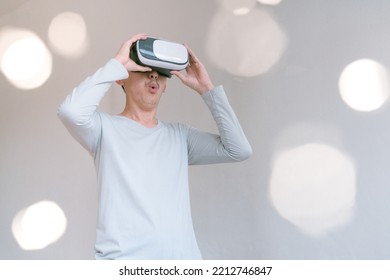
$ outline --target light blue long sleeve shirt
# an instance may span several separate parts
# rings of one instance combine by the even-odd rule
[[[111,59],[108,63],[74,89],[60,106],[58,115],[71,134],[94,158],[99,188],[99,207],[95,253],[96,259],[201,259],[201,255],[196,239],[192,223],[188,179],[188,164],[205,164],[240,161],[249,157],[252,150],[228,101],[222,86],[217,87],[201,96],[210,110],[219,130],[219,135],[203,132],[184,124],[166,123],[159,120],[157,126],[148,128],[126,117],[111,115],[97,111],[99,103],[114,82],[128,77],[128,72],[117,60]]]

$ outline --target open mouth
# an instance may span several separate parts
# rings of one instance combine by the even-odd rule
[[[157,91],[159,87],[157,83],[155,82],[150,82],[148,85],[149,91],[152,93],[158,92]]]

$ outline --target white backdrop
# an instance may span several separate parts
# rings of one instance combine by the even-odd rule
[[[0,259],[92,259],[97,207],[97,189],[93,162],[87,152],[69,135],[56,116],[58,106],[71,90],[115,54],[122,41],[137,33],[145,32],[151,35],[179,42],[187,42],[205,64],[215,84],[223,84],[230,100],[253,147],[254,155],[244,163],[190,167],[191,196],[194,223],[200,247],[205,259],[390,259],[390,171],[389,95],[390,39],[390,2],[386,0],[285,0],[281,1],[231,0],[210,1],[156,0],[137,1],[129,0],[95,1],[3,0],[0,4],[0,246]],[[203,130],[216,131],[212,119],[200,98],[172,78],[169,83],[159,111],[159,119],[188,123]],[[115,85],[104,100],[101,109],[114,113],[121,112],[124,100],[121,89]]]

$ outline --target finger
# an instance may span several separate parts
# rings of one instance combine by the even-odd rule
[[[145,72],[149,72],[153,70],[149,67],[143,66],[136,64],[137,66],[135,70],[133,71]]]
[[[146,33],[143,33],[135,35],[125,42],[126,47],[129,48],[133,45],[136,41],[145,39],[147,38],[147,34]]]
[[[139,33],[141,34],[134,35],[129,41],[135,42],[142,39],[146,39],[147,38],[147,34],[145,33]]]
[[[186,77],[184,74],[178,71],[170,71],[172,72],[169,72],[177,77],[182,81],[184,81]]]
[[[188,45],[189,44],[184,44],[185,48],[186,47],[189,54],[189,58],[190,64],[195,64],[200,63],[199,59],[198,58],[194,52]]]
[[[142,33],[134,36],[125,43],[125,51],[128,52],[132,49],[133,44],[139,40],[142,40],[147,38],[147,37],[146,33]],[[151,71],[151,69],[149,67],[148,70],[142,69],[144,70],[139,70],[143,72],[146,71]],[[130,60],[133,60],[130,58],[129,56]]]

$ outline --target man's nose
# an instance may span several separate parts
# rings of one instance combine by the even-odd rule
[[[156,79],[157,80],[159,76],[157,72],[155,71],[153,71],[149,73],[149,78],[152,79]]]

